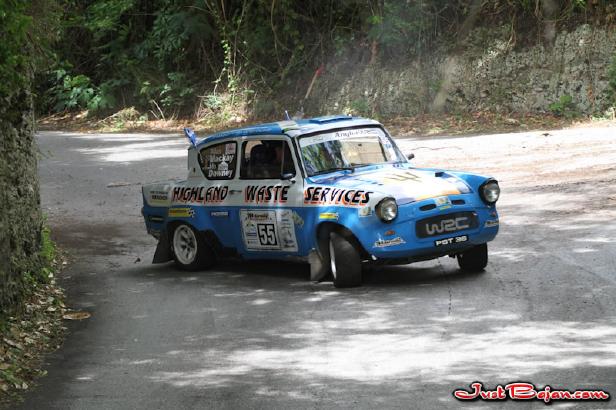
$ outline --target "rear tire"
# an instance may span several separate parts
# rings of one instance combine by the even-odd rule
[[[362,278],[361,256],[359,252],[351,242],[336,232],[331,232],[329,242],[329,257],[334,286],[337,288],[345,288],[361,286]]]
[[[216,260],[216,255],[203,234],[187,224],[181,223],[175,227],[171,235],[171,247],[175,262],[178,267],[183,270],[192,271],[200,270],[209,268],[215,264]]]
[[[486,243],[478,245],[464,252],[457,255],[457,259],[460,269],[465,272],[482,272],[487,265],[488,261],[488,248]]]

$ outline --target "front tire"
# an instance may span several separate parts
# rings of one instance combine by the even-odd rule
[[[206,240],[203,234],[197,231],[191,226],[182,222],[174,228],[171,237],[171,246],[176,264],[181,270],[194,271],[208,268],[214,265],[215,261],[215,255],[211,247]]]
[[[460,269],[465,272],[482,272],[487,265],[488,261],[488,248],[486,243],[478,245],[464,252],[457,254],[457,259]]]
[[[344,288],[361,286],[362,278],[361,256],[359,252],[351,242],[336,232],[331,232],[329,242],[329,255],[331,271],[333,278],[333,283],[336,288]]]

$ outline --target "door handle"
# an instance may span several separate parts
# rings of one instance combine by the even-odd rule
[[[233,190],[229,190],[229,193],[233,195],[234,194],[240,193],[243,191],[239,190],[235,190],[231,189]]]

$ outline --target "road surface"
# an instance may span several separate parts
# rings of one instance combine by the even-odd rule
[[[48,357],[47,374],[27,396],[22,409],[367,408],[459,408],[451,392],[479,380],[489,388],[513,381],[529,381],[540,387],[576,389],[600,388],[616,393],[616,131],[615,127],[466,137],[399,138],[403,151],[415,153],[417,166],[445,167],[490,174],[501,182],[501,233],[490,245],[490,262],[484,274],[461,274],[450,257],[406,266],[374,268],[366,273],[364,287],[337,291],[330,282],[310,283],[308,266],[289,263],[225,263],[210,272],[184,273],[169,265],[150,265],[156,242],[146,235],[140,212],[142,183],[185,176],[186,141],[181,135],[39,133],[42,203],[58,243],[69,252],[71,261],[62,281],[67,290],[69,306],[93,313],[89,320],[67,323],[69,330],[64,346]],[[587,404],[603,408],[616,406],[613,402]],[[529,406],[508,400],[505,407]],[[472,402],[468,408],[489,404]]]

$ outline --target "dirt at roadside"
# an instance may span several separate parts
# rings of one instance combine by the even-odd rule
[[[442,135],[463,135],[493,132],[519,132],[536,130],[557,129],[571,127],[605,125],[616,121],[596,120],[585,118],[570,119],[549,114],[508,114],[485,112],[449,114],[428,114],[411,117],[404,117],[381,119],[393,135],[437,136]],[[243,119],[237,118],[230,122],[211,124],[188,119],[144,120],[134,113],[123,115],[121,111],[106,118],[96,118],[88,117],[87,112],[75,113],[63,113],[43,117],[38,120],[39,130],[55,130],[85,132],[147,132],[152,133],[181,132],[184,127],[190,127],[202,134],[207,134],[230,128],[234,128],[262,122],[282,120],[282,118]]]

